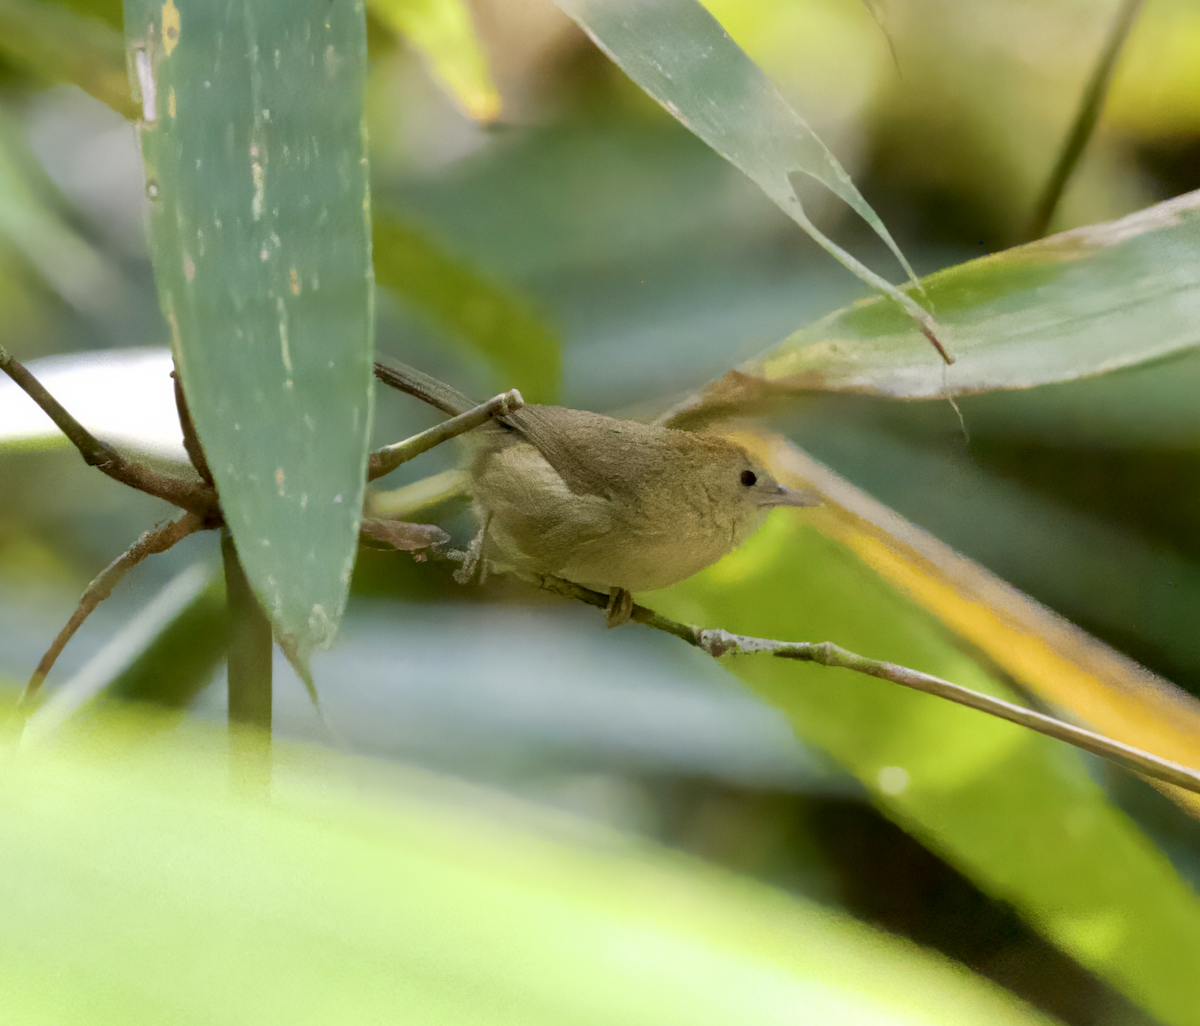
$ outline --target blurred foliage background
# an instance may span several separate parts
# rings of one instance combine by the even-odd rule
[[[635,88],[549,0],[476,0],[462,22],[421,20],[426,5],[382,0],[368,8],[369,116],[379,348],[483,396],[516,385],[530,398],[607,411],[653,409],[865,292],[742,177]],[[937,838],[913,829],[823,751],[800,743],[785,720],[707,658],[633,626],[606,635],[595,617],[502,581],[461,589],[443,565],[363,549],[340,641],[313,664],[331,720],[354,750],[475,781],[651,839],[936,949],[1061,1021],[1074,1024],[1156,1022],[1113,976],[1086,966],[945,857]],[[1188,355],[1074,384],[962,399],[962,424],[949,405],[823,395],[808,400],[774,425],[855,484],[1115,647],[1200,696],[1200,406],[1200,355]],[[1020,242],[1117,8],[1110,0],[711,0],[707,5],[826,141],[922,274]],[[132,126],[117,0],[0,0],[0,341],[21,358],[166,342],[144,237],[142,169]],[[166,509],[92,472],[60,445],[0,451],[0,675],[15,687],[28,673],[92,576]],[[1101,121],[1052,225],[1054,231],[1114,218],[1200,186],[1200,8],[1188,0],[1146,0],[1124,50]],[[183,722],[223,718],[222,605],[216,584],[189,597],[184,613],[127,649],[107,694],[188,710]],[[168,580],[188,566],[216,567],[213,538],[198,537],[139,569],[71,642],[56,675],[65,681],[113,641]],[[1142,782],[1087,762],[1091,772],[1193,889],[1200,881],[1200,825]],[[836,206],[811,197],[817,223],[893,281],[900,277],[880,243]],[[279,662],[275,726],[281,737],[328,741],[301,688]],[[429,412],[397,395],[379,396],[375,434],[382,444],[433,422]],[[394,475],[396,485],[451,466],[454,453],[436,451]],[[803,566],[758,600],[783,603],[805,584]],[[1200,985],[1160,1005],[1162,1021],[1196,1021],[1161,1008],[1200,1006]],[[464,509],[449,503],[438,519],[465,534]],[[1020,804],[995,810],[1017,826]]]

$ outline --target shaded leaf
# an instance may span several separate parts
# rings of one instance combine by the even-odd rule
[[[1159,851],[1093,784],[1079,752],[1013,725],[874,679],[766,658],[733,657],[725,665],[791,720],[799,736],[824,748],[861,780],[884,811],[995,898],[1011,903],[1041,932],[1167,1024],[1198,1023],[1194,966],[1200,955],[1200,901]],[[783,481],[825,491],[830,506],[797,515],[779,514],[747,546],[695,578],[646,598],[650,606],[678,618],[756,636],[834,642],[871,657],[891,660],[1003,698],[1021,699],[963,649],[923,605],[974,642],[1021,683],[1057,698],[1077,688],[1097,717],[1122,709],[1130,718],[1125,739],[1148,738],[1156,752],[1170,741],[1196,749],[1197,704],[981,571],[956,593],[949,574],[973,566],[926,536],[911,544],[918,531],[783,445],[759,440],[760,453]],[[1125,687],[1109,695],[1113,680]]]
[[[1110,223],[1077,229],[947,269],[925,278],[926,293],[957,361],[947,368],[930,352],[924,338],[893,305],[880,299],[863,300],[793,334],[776,348],[718,379],[672,414],[678,424],[792,399],[812,390],[854,391],[904,398],[932,398],[1000,389],[1015,389],[1097,375],[1180,352],[1200,342],[1200,192],[1192,192]]]
[[[246,574],[277,632],[303,663],[311,649],[331,640],[344,606],[357,543],[371,415],[372,317],[367,166],[362,114],[366,59],[363,9],[320,2],[233,3],[220,8],[195,0],[179,5],[142,0],[126,5],[131,77],[141,90],[151,246],[157,282],[184,388]]]
[[[6,969],[0,1017],[25,1023],[76,1020],[123,1024],[175,1021],[270,1024],[324,1023],[535,1024],[791,1024],[798,1010],[829,1026],[939,1026],[978,1021],[1010,1026],[1048,1022],[999,988],[936,956],[832,912],[644,844],[434,777],[277,746],[270,801],[247,801],[230,793],[227,741],[220,732],[193,728],[155,737],[158,720],[107,717],[69,745],[48,746],[13,762],[0,781],[4,828],[0,833],[0,898],[6,911],[0,947]]]
[[[486,357],[495,368],[505,388],[518,387],[529,402],[555,402],[561,383],[561,349],[558,335],[533,306],[448,253],[417,230],[392,215],[376,217],[373,238],[373,256],[378,284],[395,292],[416,309]]]
[[[823,184],[859,214],[883,240],[915,284],[911,267],[872,208],[868,205],[832,153],[784,99],[764,72],[745,53],[697,0],[556,0],[558,6],[578,23],[627,75],[685,126],[742,171],[817,242],[859,278],[887,296],[929,333],[930,342],[936,328],[931,317],[911,297],[895,288],[817,230],[804,211],[795,187],[796,176],[808,176]]]
[[[122,294],[122,279],[102,258],[90,244],[69,227],[35,186],[36,167],[20,145],[11,126],[0,115],[0,238],[10,244],[65,301],[89,313],[101,313]]]
[[[424,57],[434,76],[470,117],[480,121],[492,121],[501,114],[501,99],[488,71],[486,57],[474,28],[469,7],[464,0],[371,0],[370,11],[391,29],[405,37]]]
[[[59,3],[40,0],[0,0],[0,52],[7,61],[47,82],[72,82],[128,118],[136,117],[137,112],[130,91],[125,67],[124,48],[120,34],[102,21],[73,11]]]

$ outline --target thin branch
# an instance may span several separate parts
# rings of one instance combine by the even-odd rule
[[[470,409],[408,439],[382,448],[369,455],[368,480],[374,480],[391,472],[404,463],[441,443],[475,428],[494,418],[508,415],[523,407],[524,401],[519,391],[513,389]]]
[[[1117,60],[1144,0],[1122,0],[1104,47],[1098,59],[1082,98],[1073,125],[1043,192],[1025,235],[1026,241],[1033,241],[1044,236],[1067,185],[1093,133],[1104,105]]]
[[[780,658],[819,663],[824,666],[842,668],[885,680],[973,708],[1100,755],[1136,773],[1200,794],[1200,772],[1055,718],[906,667],[858,655],[831,643],[786,642],[738,635],[719,629],[702,629],[666,618],[644,607],[634,605],[631,615],[632,620],[673,635],[716,658],[731,655],[767,654]],[[602,609],[608,606],[609,596],[551,576],[535,580],[542,588]]]
[[[399,520],[364,517],[360,527],[360,539],[374,541],[396,550],[415,552],[446,543],[451,537],[439,527],[434,525],[411,523]]]
[[[129,570],[150,555],[164,552],[186,537],[206,527],[205,517],[188,511],[183,517],[161,528],[145,532],[133,546],[107,566],[86,589],[75,611],[41,659],[21,698],[22,703],[29,701],[37,692],[67,643],[99,603],[108,597],[115,586]]]
[[[215,484],[190,413],[178,370],[173,370],[172,375],[177,413],[180,423],[184,448],[193,466],[202,480],[211,487]]]
[[[97,439],[64,408],[25,367],[0,346],[0,367],[54,422],[81,454],[88,465],[94,466],[110,477],[131,487],[163,499],[187,511],[198,514],[211,521],[213,526],[220,521],[215,490],[207,484],[181,480],[157,473],[135,462],[126,459],[110,446]]]

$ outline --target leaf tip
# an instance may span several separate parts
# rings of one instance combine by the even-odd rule
[[[927,338],[937,351],[947,366],[955,364],[955,358],[949,354],[933,330],[932,321],[921,323],[920,328],[923,335]]]

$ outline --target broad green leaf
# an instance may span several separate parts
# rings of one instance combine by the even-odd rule
[[[1200,898],[1182,881],[1168,861],[1091,779],[1079,753],[1062,744],[961,707],[858,674],[760,657],[732,657],[725,665],[789,717],[800,737],[825,749],[869,787],[881,809],[994,897],[1010,903],[1046,936],[1167,1024],[1199,1024]],[[1196,704],[977,568],[974,582],[961,566],[929,565],[939,545],[931,538],[914,550],[911,535],[921,534],[870,500],[874,523],[855,508],[850,487],[780,448],[764,453],[784,480],[813,480],[825,492],[830,506],[794,516],[779,513],[748,545],[697,577],[644,599],[651,607],[682,620],[756,636],[835,642],[855,651],[910,666],[979,690],[1020,701],[994,673],[970,656],[934,616],[974,643],[1023,684],[1070,708],[1104,728],[1127,715],[1122,737],[1172,757],[1195,747]],[[1107,694],[1113,679],[1125,687]]]
[[[486,357],[495,368],[504,388],[518,387],[527,401],[547,403],[556,400],[561,380],[561,353],[559,337],[532,306],[449,254],[412,227],[393,216],[375,219],[373,238],[373,256],[378,284],[395,292],[409,304]]]
[[[140,91],[152,255],[162,308],[171,330],[173,351],[230,529],[250,582],[280,637],[300,659],[332,638],[343,609],[357,544],[372,407],[373,328],[367,166],[362,110],[366,60],[364,13],[349,2],[243,0],[218,7],[203,1],[133,0],[125,7],[131,78]]]
[[[679,417],[712,416],[818,390],[856,391],[905,398],[933,398],[1067,381],[1145,363],[1195,346],[1200,340],[1200,192],[1193,192],[1110,223],[1077,229],[941,271],[925,279],[926,292],[957,363],[947,368],[931,352],[921,333],[887,301],[866,299],[796,332],[776,348],[718,379],[680,409]]]
[[[370,0],[370,11],[395,32],[405,37],[423,56],[435,77],[470,117],[480,121],[494,121],[501,113],[501,98],[490,76],[485,55],[473,25],[470,10],[465,0]]]
[[[987,656],[994,664],[1054,709],[1119,740],[1191,766],[1200,766],[1200,702],[1102,643],[904,519],[801,452],[777,442],[764,451],[764,458],[820,493],[826,504],[808,518],[813,527],[854,555],[893,586]],[[1200,811],[1196,795],[1168,788],[1169,796],[1193,812]]]
[[[131,96],[124,64],[124,49],[120,34],[99,19],[76,13],[59,3],[42,0],[0,0],[0,53],[7,61],[47,82],[64,81],[74,83],[127,117],[135,117],[136,110]]]
[[[917,281],[909,264],[872,208],[868,205],[832,153],[784,99],[764,72],[745,54],[697,0],[556,0],[559,7],[579,24],[628,76],[683,124],[755,182],[769,198],[850,271],[894,302],[929,333],[936,329],[931,317],[911,297],[895,288],[817,230],[804,211],[794,185],[794,175],[809,176],[827,187],[860,215],[887,245],[913,282]]]
[[[1049,1022],[999,988],[947,960],[838,914],[642,843],[441,779],[337,756],[277,746],[270,801],[249,801],[230,792],[227,741],[216,731],[193,728],[162,735],[157,720],[107,717],[70,742],[12,754],[0,779],[0,1019],[24,1025],[86,1023],[357,1024],[711,1026],[817,1023],[829,1026],[948,1026],[969,1023],[1022,1026]]]
[[[978,567],[956,559],[951,548],[969,555],[1052,608],[1140,658],[1151,660],[1159,671],[1195,693],[1200,656],[1200,635],[1193,628],[1196,608],[1200,607],[1200,569],[1186,527],[1196,522],[1200,495],[1191,479],[1198,461],[1191,454],[1140,452],[1123,457],[1110,453],[1056,448],[1060,442],[1049,435],[1054,471],[1022,479],[1020,465],[1032,456],[1027,439],[1002,444],[981,439],[970,410],[965,410],[974,453],[989,452],[982,460],[963,460],[961,447],[945,444],[945,434],[924,444],[825,410],[822,417],[813,409],[796,437],[861,487],[916,520],[939,540],[935,542],[906,525],[889,543],[893,553],[921,546],[926,557],[980,596],[989,589],[1002,608],[1017,606],[1013,613],[1048,645],[1051,639],[1067,640],[1059,619],[1033,606],[1021,613],[1016,595],[1001,586],[987,589]],[[1125,686],[1144,676],[1127,660],[1114,663],[1112,681],[1096,690],[1112,700],[1108,729],[1120,730],[1141,721],[1147,693]],[[1070,484],[1075,474],[1101,482],[1101,502],[1142,503],[1142,523],[1114,522],[1106,507],[1084,511],[1071,503]],[[1177,725],[1180,740],[1200,730],[1200,721],[1172,703],[1163,707],[1161,721]],[[838,505],[855,505],[859,519],[870,511],[861,493],[850,488]],[[1056,699],[1044,685],[1036,691],[1061,709],[1065,698],[1083,693],[1073,686]],[[1010,638],[992,646],[1010,658],[1024,646]],[[1194,743],[1177,755],[1200,766],[1200,746]],[[1171,482],[1169,506],[1157,513],[1155,509],[1164,482]],[[846,515],[846,536],[871,531]],[[1014,452],[1010,462],[999,463],[994,452]],[[1146,736],[1141,747],[1160,743]],[[938,420],[952,411],[935,409]]]

